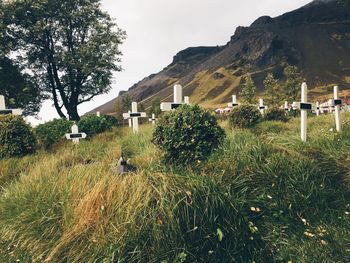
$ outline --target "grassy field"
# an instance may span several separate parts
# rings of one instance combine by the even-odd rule
[[[161,161],[162,154],[150,142],[153,127],[146,125],[142,126],[140,135],[133,135],[128,128],[118,128],[75,146],[64,142],[49,153],[41,151],[35,155],[19,159],[0,160],[0,262],[104,262],[156,262],[160,263],[207,262],[350,262],[350,113],[342,115],[344,129],[341,134],[335,133],[333,115],[309,118],[309,141],[303,144],[299,139],[299,119],[293,119],[287,123],[273,122],[264,122],[249,130],[231,130],[226,122],[221,123],[228,134],[224,144],[207,162],[200,163],[194,168],[177,168],[166,166]],[[138,169],[135,173],[121,176],[114,174],[113,169],[122,151]]]

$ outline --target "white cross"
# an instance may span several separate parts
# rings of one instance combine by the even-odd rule
[[[341,130],[341,123],[340,112],[340,108],[342,104],[342,100],[339,99],[339,90],[338,86],[334,86],[334,100],[332,102],[333,107],[334,105],[335,111],[335,115],[336,129],[339,133]]]
[[[311,111],[313,107],[311,103],[307,103],[307,84],[304,82],[303,81],[301,88],[301,102],[293,102],[293,108],[296,108],[301,110],[301,139],[304,143],[305,142],[307,141],[307,111]]]
[[[235,107],[239,105],[239,103],[237,103],[237,96],[236,95],[232,95],[232,103],[228,103],[228,107],[231,108]]]
[[[332,99],[329,99],[327,103],[328,107],[329,113],[333,113],[334,107],[332,104]]]
[[[177,108],[183,104],[182,97],[182,86],[180,85],[174,85],[174,98],[173,103],[161,103],[160,108],[163,111],[169,111]],[[189,101],[189,98],[188,99]]]
[[[285,101],[284,105],[284,109],[285,111],[289,111],[290,109],[289,110],[289,105],[288,101]]]
[[[318,100],[316,103],[316,111],[315,109],[316,116],[319,116],[320,114],[320,103]]]
[[[265,111],[267,108],[268,107],[264,105],[264,102],[262,98],[260,98],[259,101],[259,109],[261,114],[264,115]]]
[[[22,109],[6,109],[5,99],[3,95],[0,95],[0,115],[12,114],[15,115],[22,115],[23,111]]]
[[[129,126],[131,129],[132,125],[132,118],[130,117],[124,117],[124,113],[123,115],[124,119],[127,119],[128,121]],[[129,114],[132,112],[129,110],[128,113]]]
[[[129,127],[131,128],[132,126],[132,118],[130,117],[126,117],[127,115],[124,113],[123,116],[123,118],[128,120]],[[131,116],[130,115],[131,111],[129,110],[127,114],[130,114],[127,116]]]
[[[79,133],[79,130],[77,125],[75,123],[71,128],[71,133],[67,134],[66,135],[66,139],[72,140],[74,144],[78,144],[80,140],[81,139],[85,139],[87,137],[86,133]]]
[[[138,120],[140,118],[146,118],[147,116],[148,115],[144,112],[138,112],[137,109],[137,104],[136,102],[132,102],[132,112],[124,113],[123,116],[124,119],[132,119],[133,132],[136,133],[138,133],[139,129]]]
[[[150,123],[151,121],[153,125],[155,125],[156,119],[155,114],[152,114],[152,116],[153,117],[149,118]]]
[[[330,107],[331,102],[327,101],[328,102],[325,102],[321,104],[320,105],[320,113],[322,113],[322,114],[326,112],[331,112],[331,105]]]

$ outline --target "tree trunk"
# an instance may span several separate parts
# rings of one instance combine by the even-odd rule
[[[65,107],[67,108],[68,116],[69,114],[69,119],[73,121],[79,121],[80,119],[80,117],[78,113],[77,105],[70,104],[69,107]]]
[[[48,74],[52,92],[54,103],[54,105],[59,116],[62,118],[66,119],[66,117],[64,113],[62,111],[58,101],[55,85],[55,82],[53,76],[51,65],[49,64],[48,68],[47,69]]]

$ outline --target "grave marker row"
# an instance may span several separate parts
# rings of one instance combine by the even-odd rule
[[[307,84],[304,82],[301,87],[301,102],[293,102],[293,108],[296,108],[301,110],[301,140],[304,142],[308,141],[307,140],[307,111],[311,111],[313,109],[313,105],[312,104],[307,102]],[[339,90],[338,86],[334,86],[334,99],[329,101],[327,105],[331,105],[331,107],[334,107],[335,113],[335,117],[336,129],[339,133],[341,131],[341,127],[340,106],[342,105],[342,101],[339,98]],[[321,109],[320,103],[316,101],[316,105],[315,110],[317,116],[319,116]]]
[[[292,109],[300,109],[301,113],[301,125],[300,130],[301,128],[300,136],[302,141],[306,142],[307,138],[307,111],[314,111],[318,117],[323,112],[323,108],[333,109],[335,114],[336,129],[339,133],[341,130],[341,124],[340,113],[342,102],[339,98],[339,91],[338,86],[334,86],[334,99],[329,100],[328,102],[322,105],[318,101],[315,105],[308,103],[307,98],[307,85],[305,81],[301,87],[301,102],[293,102],[293,103],[291,108],[286,100],[283,107],[286,111],[290,111]],[[263,116],[268,107],[264,103],[264,99],[260,98],[258,108]],[[236,95],[232,95],[232,103],[228,103],[228,107],[231,108],[238,106],[237,99]]]
[[[184,102],[183,104],[182,97],[182,86],[180,85],[175,85],[174,88],[174,102],[172,103],[161,103],[160,107],[162,111],[166,111],[178,108],[180,105],[185,104],[190,104],[190,98],[187,96],[184,97]],[[128,113],[123,113],[123,117],[124,119],[128,119],[129,123],[129,127],[132,127],[134,133],[138,133],[139,130],[138,125],[139,125],[138,120],[140,118],[146,118],[147,114],[144,112],[138,112],[137,109],[137,104],[136,102],[132,102],[132,111],[128,111]],[[154,126],[156,119],[155,114],[152,114],[152,117],[148,119]]]
[[[259,100],[259,107],[258,105],[259,111],[260,111],[263,116],[268,107],[265,104],[264,106],[264,101],[261,97]],[[236,95],[232,95],[232,102],[228,103],[228,108],[232,108],[231,109],[240,105],[237,101],[237,97]]]
[[[317,100],[315,107],[307,101],[307,85],[305,81],[301,86],[301,102],[293,102],[292,107],[294,109],[300,109],[301,113],[300,136],[302,141],[305,142],[307,141],[307,112],[314,110],[318,117],[321,112],[322,106]],[[189,97],[184,97],[184,103],[183,103],[182,98],[182,89],[181,85],[174,85],[174,99],[173,103],[161,103],[160,107],[162,111],[167,111],[172,110],[177,108],[182,104],[189,104]],[[329,101],[325,107],[333,108],[335,113],[336,131],[341,132],[340,108],[343,102],[339,98],[339,91],[338,86],[334,86],[334,99]],[[146,112],[138,112],[136,102],[132,102],[132,111],[127,113],[123,114],[124,119],[129,119],[129,126],[133,128],[133,132],[136,133],[139,131],[139,126],[138,119],[147,117]],[[77,125],[72,125],[72,133],[66,135],[67,139],[72,139],[74,143],[79,143],[79,139],[87,138],[85,133],[79,133]],[[261,97],[259,100],[259,109],[262,115],[264,114],[267,107],[264,103],[264,101]],[[232,95],[232,102],[227,105],[232,108],[239,105],[236,95]],[[149,120],[154,126],[156,119],[154,113]],[[287,101],[284,102],[284,110],[291,110]],[[1,96],[0,99],[0,110],[2,104],[1,103]],[[6,108],[4,106],[1,108]]]

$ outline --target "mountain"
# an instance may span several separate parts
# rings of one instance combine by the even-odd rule
[[[332,85],[339,84],[344,96],[349,91],[345,90],[350,85],[350,8],[349,1],[327,0],[316,0],[298,9],[274,18],[267,16],[260,17],[248,27],[238,27],[228,43],[224,46],[206,47],[191,47],[184,50],[175,55],[172,63],[156,74],[150,75],[133,86],[127,91],[121,92],[120,95],[126,92],[136,101],[141,102],[147,107],[157,97],[162,101],[172,101],[173,84],[178,83],[184,85],[183,96],[191,96],[191,102],[198,103],[205,107],[214,107],[222,105],[230,100],[231,94],[238,93],[244,76],[250,73],[260,93],[263,97],[263,81],[268,72],[273,72],[276,78],[283,78],[283,70],[288,64],[297,66],[307,81],[311,90],[309,96],[315,98],[321,98],[331,93]],[[113,113],[117,98],[93,110],[92,112]]]

